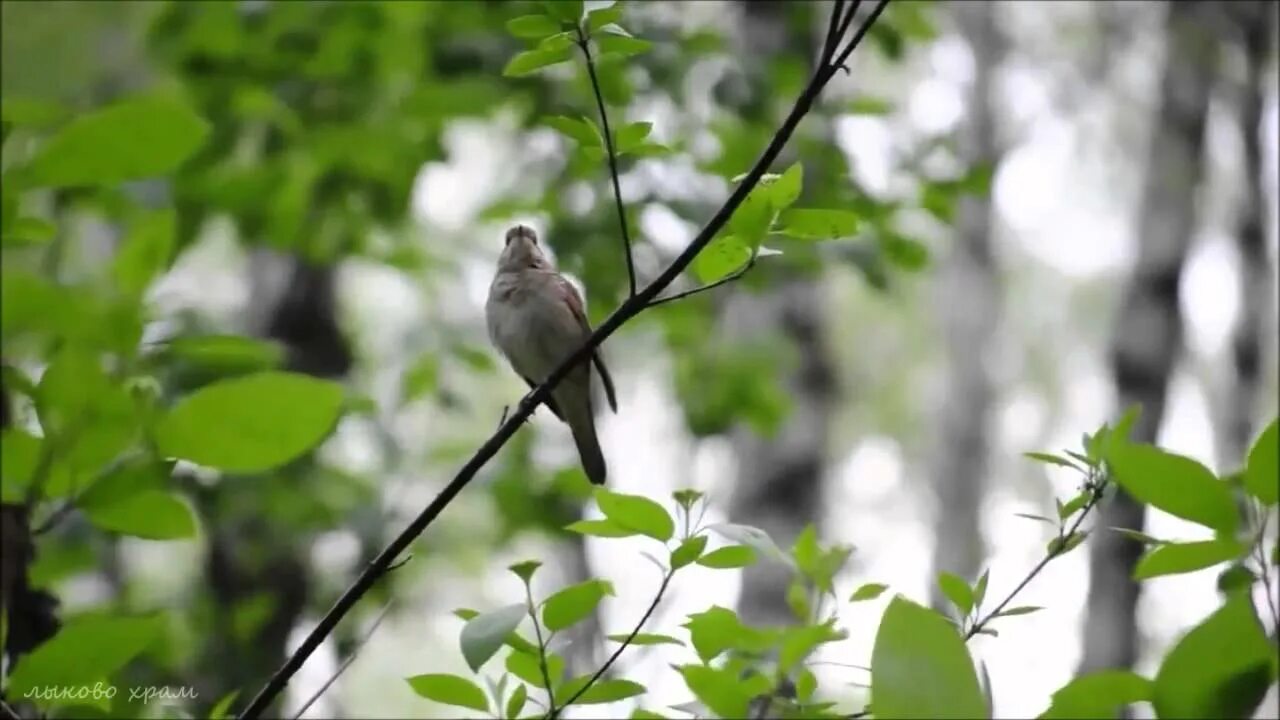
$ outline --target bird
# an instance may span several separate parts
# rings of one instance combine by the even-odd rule
[[[486,324],[491,341],[518,375],[532,388],[536,388],[589,337],[592,331],[585,314],[583,301],[576,288],[560,274],[542,251],[535,230],[519,223],[508,230],[485,306]],[[593,485],[604,485],[607,477],[607,465],[597,438],[591,388],[592,366],[598,372],[610,408],[617,413],[616,394],[612,378],[598,350],[574,368],[556,387],[545,403],[554,415],[569,426],[585,473]]]

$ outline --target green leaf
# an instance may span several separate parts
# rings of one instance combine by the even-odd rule
[[[1015,606],[1015,607],[1004,609],[992,616],[993,618],[1018,616],[1031,614],[1039,611],[1045,608],[1038,606]]]
[[[959,611],[961,616],[966,616],[972,611],[974,604],[974,598],[969,585],[965,580],[952,573],[943,571],[938,576],[938,583],[943,593]]]
[[[24,182],[39,186],[113,185],[124,181],[157,176],[172,172],[203,145],[209,133],[209,125],[191,107],[176,99],[160,97],[141,97],[129,99],[75,118],[46,142],[22,171]]]
[[[1240,591],[1248,591],[1258,579],[1257,575],[1250,569],[1241,563],[1236,563],[1226,569],[1217,578],[1217,589],[1224,594]]]
[[[859,222],[858,214],[850,211],[827,209],[792,209],[782,212],[778,220],[782,227],[776,232],[799,239],[822,240],[849,237],[857,233]]]
[[[1070,460],[1054,454],[1039,452],[1025,452],[1022,456],[1043,463],[1056,465],[1076,470],[1080,470],[1079,466]]]
[[[1276,649],[1266,638],[1254,612],[1250,597],[1244,593],[1236,593],[1229,596],[1220,608],[1181,638],[1163,660],[1155,679],[1154,704],[1157,716],[1163,718],[1227,718],[1252,717],[1274,676],[1273,658]]]
[[[542,564],[539,560],[529,560],[510,565],[508,569],[519,577],[520,577],[526,586],[530,583],[532,577],[536,571]]]
[[[699,701],[721,718],[748,718],[747,710],[751,697],[737,673],[727,668],[714,669],[708,666],[696,665],[683,665],[677,667],[689,689]]]
[[[463,656],[471,670],[478,673],[480,669],[504,643],[525,618],[528,610],[524,603],[514,603],[469,619],[463,627],[460,637],[460,643]]]
[[[84,502],[79,503],[80,508],[94,525],[107,531],[156,540],[164,540],[191,537],[195,535],[195,521],[191,508],[177,495],[159,490],[145,490],[108,503]]]
[[[172,209],[145,214],[133,227],[113,260],[113,275],[119,287],[128,294],[138,295],[145,291],[153,279],[168,268],[173,254],[176,216]]]
[[[897,596],[889,604],[878,629],[872,655],[871,690],[876,718],[980,718],[988,716],[972,660],[955,627],[938,613]],[[921,684],[921,678],[928,678],[928,684]]]
[[[633,645],[647,645],[670,644],[683,646],[684,642],[676,638],[664,634],[646,633],[637,633],[628,644]],[[628,641],[629,634],[623,633],[607,635],[608,639],[620,643]]]
[[[267,471],[300,457],[326,437],[335,425],[343,403],[343,390],[339,384],[293,373],[261,372],[208,385],[183,399],[161,419],[156,429],[157,444],[163,454],[231,472],[248,473]]]
[[[35,217],[21,217],[14,221],[11,226],[6,228],[0,241],[6,247],[14,247],[43,244],[53,239],[57,231],[56,226],[49,222]]]
[[[719,280],[739,270],[752,259],[752,249],[737,235],[721,235],[714,239],[695,256],[692,266],[693,273],[704,283],[709,284]]]
[[[580,520],[565,526],[567,530],[590,536],[612,538],[629,537],[639,534],[638,532],[624,527],[610,520]]]
[[[1085,490],[1080,493],[1064,504],[1059,507],[1059,516],[1061,520],[1066,520],[1088,503],[1092,496],[1091,491]]]
[[[643,694],[646,690],[645,686],[630,680],[620,679],[602,679],[595,682],[581,695],[572,703],[576,705],[598,704],[612,702]],[[558,689],[557,694],[558,698],[562,697],[566,701],[590,680],[591,675],[585,675],[569,681],[563,688]]]
[[[689,565],[700,557],[707,543],[707,536],[699,535],[684,540],[671,554],[671,569],[677,569]]]
[[[1151,681],[1130,671],[1120,670],[1109,670],[1084,675],[1074,679],[1053,694],[1050,707],[1038,717],[1044,720],[1111,720],[1120,715],[1119,710],[1127,705],[1151,700],[1154,688]]]
[[[730,649],[752,650],[767,647],[768,641],[766,634],[742,624],[737,615],[731,610],[718,606],[713,606],[706,611],[689,615],[689,620],[683,625],[689,632],[692,644],[699,658],[706,664],[723,652]]]
[[[176,338],[168,343],[164,352],[170,358],[203,369],[225,374],[277,368],[285,362],[285,351],[283,346],[276,342],[234,335],[202,335]]]
[[[652,43],[642,39],[606,32],[594,37],[599,48],[601,56],[611,56],[628,57],[644,53],[651,49]]]
[[[884,591],[888,589],[887,585],[880,583],[866,583],[859,587],[850,597],[850,602],[857,602],[874,599],[880,596]]]
[[[1046,523],[1056,527],[1058,523],[1045,516],[1025,513],[1015,513],[1015,516],[1026,519],[1038,521]]]
[[[989,196],[995,168],[989,163],[984,163],[975,164],[963,177],[958,180],[957,187],[962,192],[981,197]]]
[[[615,141],[615,149],[620,154],[627,152],[639,145],[649,136],[653,126],[652,122],[635,122],[627,125],[616,132]]]
[[[1270,424],[1262,431],[1249,452],[1244,477],[1244,484],[1247,491],[1265,505],[1276,505],[1280,494],[1277,484],[1280,473],[1278,466],[1278,456],[1280,444],[1277,428],[1277,419],[1273,419]]]
[[[593,579],[564,588],[546,599],[542,611],[542,620],[547,629],[554,632],[571,626],[590,616],[595,610],[604,596],[614,594],[611,584],[606,581]]]
[[[503,75],[507,77],[518,77],[527,75],[546,67],[568,61],[572,57],[570,48],[551,49],[536,49],[522,52],[513,57],[503,70]]]
[[[919,241],[894,232],[886,232],[880,236],[880,246],[886,257],[892,263],[905,270],[914,271],[922,270],[928,266],[930,257],[927,247]]]
[[[542,673],[537,647],[532,647],[526,651],[517,651],[509,653],[505,663],[507,670],[517,677],[535,687],[543,687],[545,683]],[[547,664],[548,674],[553,685],[557,683],[563,675],[564,669],[564,659],[553,653],[548,653],[547,658]]]
[[[508,700],[505,706],[505,718],[517,718],[520,712],[523,708],[527,699],[527,691],[525,685],[522,683],[517,685],[511,696]]]
[[[1161,545],[1168,544],[1169,541],[1159,539],[1137,531],[1126,528],[1110,527],[1109,529],[1145,545]]]
[[[234,690],[224,695],[221,699],[214,704],[208,716],[208,720],[224,720],[233,716],[230,710],[232,704],[239,695],[239,690]]]
[[[754,548],[762,554],[787,563],[791,562],[787,555],[782,551],[764,530],[752,526],[730,523],[719,523],[707,526],[707,529],[715,532],[725,538],[736,543],[746,545]]]
[[[703,493],[699,491],[690,489],[682,489],[673,492],[672,497],[678,504],[687,511],[691,508],[693,504],[703,497]]]
[[[705,567],[719,569],[741,568],[753,564],[757,557],[756,552],[752,547],[741,545],[733,545],[720,548],[698,559],[697,563]]]
[[[781,672],[787,673],[797,664],[803,661],[820,645],[845,639],[847,634],[834,628],[834,619],[818,625],[810,625],[787,629],[784,633],[778,657],[778,667]]]
[[[542,119],[543,124],[552,127],[564,135],[578,142],[581,147],[588,148],[593,147],[597,148],[602,147],[603,141],[601,134],[593,122],[585,118],[572,118],[565,116],[555,116]]]
[[[424,674],[406,678],[411,688],[419,695],[435,702],[477,710],[481,712],[489,712],[488,699],[480,687],[466,678],[449,674]]]
[[[67,109],[58,103],[40,99],[10,96],[5,98],[5,102],[0,108],[0,118],[4,123],[20,127],[46,127],[62,120],[68,113]]]
[[[775,213],[788,209],[800,196],[803,184],[803,166],[797,161],[785,171],[774,181],[768,185],[771,207]]]
[[[1238,515],[1229,487],[1214,476],[1212,472],[1193,459],[1168,452],[1147,444],[1123,444],[1112,448],[1108,458],[1116,481],[1135,498],[1184,519],[1199,523],[1229,535],[1234,534],[1238,524]]]
[[[887,115],[893,113],[895,109],[893,102],[887,99],[864,95],[854,99],[847,107],[848,112],[855,115]]]
[[[973,590],[974,604],[975,607],[981,607],[983,600],[984,600],[989,578],[989,570],[985,570],[976,583]]]
[[[111,676],[150,645],[159,635],[164,625],[162,618],[154,616],[139,617],[97,614],[78,617],[67,622],[53,637],[19,660],[10,675],[7,693],[10,697],[22,697],[39,688],[77,686],[98,681]]]
[[[508,32],[515,37],[539,39],[560,32],[560,23],[547,16],[539,14],[540,15],[527,15],[511,19],[506,24]]]
[[[1056,537],[1049,541],[1047,545],[1047,550],[1048,554],[1055,556],[1066,554],[1077,547],[1087,538],[1088,531],[1077,531],[1066,537]]]
[[[597,488],[594,493],[597,504],[608,519],[619,525],[664,542],[670,539],[674,532],[674,523],[668,512],[658,503],[646,497],[612,492],[603,488]]]
[[[1137,581],[1159,576],[1184,573],[1202,569],[1240,557],[1247,552],[1248,547],[1233,539],[1217,539],[1206,541],[1183,543],[1169,543],[1158,546],[1140,559],[1135,568],[1133,576]]]
[[[549,15],[564,23],[571,23],[575,24],[581,19],[584,8],[584,4],[582,0],[544,0],[543,5],[547,10]]]
[[[595,9],[587,13],[587,24],[588,32],[594,32],[607,25],[619,22],[622,19],[623,11],[621,7],[616,5],[611,7]]]

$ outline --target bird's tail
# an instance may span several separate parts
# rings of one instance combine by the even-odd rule
[[[576,444],[583,468],[590,482],[595,485],[604,485],[607,477],[607,466],[598,440],[594,423],[594,415],[590,402],[575,405],[573,410],[566,409],[566,420]]]

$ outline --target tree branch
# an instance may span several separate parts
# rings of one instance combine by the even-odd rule
[[[726,276],[709,284],[677,293],[673,295],[651,301],[647,307],[655,307],[673,301],[681,299],[705,292],[737,280],[753,268],[758,258],[757,253],[753,251],[752,255],[746,263],[738,269]]]
[[[817,69],[781,125],[753,167],[685,250],[645,288],[625,301],[591,333],[581,346],[552,371],[546,380],[521,400],[514,412],[459,470],[455,476],[419,515],[376,556],[320,620],[295,651],[273,675],[240,715],[239,720],[258,718],[284,689],[291,678],[343,617],[386,571],[387,567],[436,519],[443,510],[520,428],[537,407],[548,399],[553,389],[576,367],[589,359],[591,353],[626,322],[640,313],[683,272],[724,226],[772,165],[835,72],[836,66],[825,63]],[[877,7],[846,49],[845,56],[859,43],[889,0],[879,0]]]
[[[387,616],[392,606],[392,601],[388,601],[376,617],[368,630],[361,638],[357,644],[332,675],[302,706],[293,716],[293,720],[300,720],[305,713],[331,686],[346,670],[354,661],[362,648],[367,644],[378,627]]]
[[[577,30],[578,39],[577,44],[584,54],[590,80],[600,116],[617,211],[627,270],[629,285],[629,298],[634,297],[638,290],[630,240],[624,205],[621,196],[616,156],[606,110],[596,71],[594,60],[591,54],[587,37],[579,24]]]
[[[660,603],[676,571],[672,569],[667,571],[653,600],[641,618],[634,627],[626,639],[610,656],[605,662],[582,687],[564,702],[559,709],[552,708],[547,716],[547,720],[556,720],[560,711],[569,706],[581,696],[609,670],[644,627]]]
[[[531,589],[526,581],[526,598],[528,614],[534,626],[536,638],[538,642],[539,658],[539,665],[547,695],[549,712],[553,717],[557,710],[553,686],[549,673],[547,658],[547,643],[543,637],[535,606],[532,599]]]

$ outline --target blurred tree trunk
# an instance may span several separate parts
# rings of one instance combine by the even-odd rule
[[[774,437],[763,437],[757,431],[738,425],[731,436],[738,466],[729,510],[731,521],[761,528],[786,549],[807,523],[820,521],[822,477],[836,389],[833,367],[825,344],[826,302],[820,279],[790,271],[761,267],[754,271],[774,273],[767,293],[754,293],[739,287],[727,298],[722,318],[723,328],[731,341],[742,342],[776,337],[785,341],[792,359],[781,382],[790,401],[790,411]],[[788,22],[789,3],[752,1],[741,3],[747,56],[763,61],[748,70],[758,106],[766,110],[773,107],[764,62],[777,59],[790,50],[813,62],[822,38],[815,22]],[[791,570],[778,563],[758,563],[744,571],[738,610],[746,623],[787,624],[794,620],[786,599]],[[815,165],[818,156],[806,156],[804,199],[820,188],[823,171]],[[807,122],[818,125],[828,147],[834,147],[832,123],[816,111]],[[830,6],[822,3],[816,13],[825,20]],[[805,15],[811,18],[815,6],[809,6]]]
[[[1272,281],[1270,264],[1266,248],[1262,156],[1262,123],[1265,100],[1263,80],[1267,58],[1270,31],[1275,25],[1276,3],[1259,0],[1231,5],[1237,40],[1242,46],[1245,68],[1237,115],[1244,152],[1244,192],[1235,234],[1235,242],[1240,261],[1240,314],[1232,339],[1232,372],[1218,456],[1226,469],[1242,462],[1255,430],[1254,425],[1262,409],[1259,405],[1263,386],[1262,361],[1267,352],[1264,341],[1274,324],[1272,318]]]
[[[980,513],[985,486],[993,389],[989,368],[992,348],[996,343],[1000,294],[992,247],[993,215],[990,196],[967,196],[961,201],[954,247],[941,265],[937,286],[938,316],[945,342],[946,380],[939,408],[938,446],[931,459],[931,479],[938,505],[933,562],[934,571],[948,571],[973,581],[985,555],[980,529]],[[994,3],[981,2],[953,4],[954,16],[974,55],[974,75],[968,100],[969,115],[960,132],[960,154],[966,168],[985,166],[994,168],[999,161],[992,94],[993,76],[1004,55],[1004,41],[996,24]],[[932,602],[939,609],[948,606],[934,583]]]
[[[1180,277],[1196,223],[1195,207],[1202,170],[1202,154],[1207,107],[1216,64],[1217,36],[1223,12],[1215,3],[1169,3],[1167,51],[1140,207],[1136,259],[1118,311],[1110,352],[1110,362],[1119,408],[1140,404],[1143,414],[1133,430],[1134,441],[1154,443],[1163,418],[1168,386],[1183,341],[1178,292]],[[1134,616],[1140,589],[1131,575],[1141,551],[1140,544],[1116,532],[1095,533],[1090,549],[1091,574],[1081,673],[1107,668],[1131,668],[1136,658],[1138,637]],[[1103,506],[1097,526],[1143,529],[1146,509],[1122,491]]]

